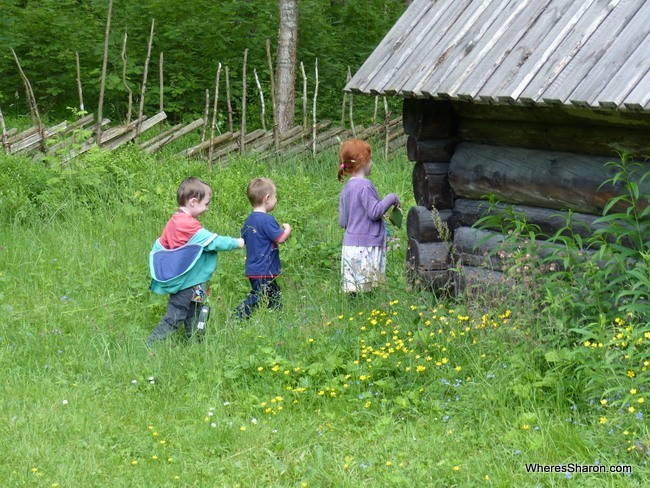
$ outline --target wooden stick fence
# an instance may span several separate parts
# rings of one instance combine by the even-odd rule
[[[222,65],[218,63],[215,82],[211,122],[210,117],[210,89],[205,89],[205,116],[184,125],[180,123],[166,129],[163,124],[167,117],[164,111],[163,52],[159,52],[159,90],[158,113],[149,118],[144,114],[145,98],[155,25],[152,18],[138,102],[137,116],[132,120],[134,94],[127,79],[127,33],[124,34],[120,56],[122,63],[122,83],[128,96],[128,110],[124,124],[109,128],[110,121],[102,117],[105,77],[112,6],[111,0],[108,6],[97,121],[92,114],[85,114],[78,52],[75,53],[79,106],[82,117],[71,123],[65,121],[47,128],[42,123],[31,85],[22,69],[17,54],[12,51],[25,86],[34,126],[21,132],[14,128],[7,128],[0,110],[1,149],[8,154],[28,154],[36,161],[56,154],[63,164],[86,152],[95,144],[106,150],[113,150],[133,141],[146,153],[153,153],[189,134],[201,132],[201,142],[176,152],[180,156],[202,158],[211,163],[227,161],[231,157],[249,154],[261,159],[277,157],[314,156],[337,145],[346,138],[355,137],[362,139],[376,138],[386,155],[406,146],[406,142],[401,117],[391,119],[386,98],[383,98],[384,112],[383,120],[378,122],[379,97],[375,97],[375,106],[372,126],[366,127],[356,125],[353,119],[353,98],[351,94],[343,94],[341,125],[333,127],[331,121],[317,121],[317,104],[319,84],[318,59],[314,66],[314,81],[311,114],[308,114],[307,78],[304,65],[300,63],[302,78],[302,123],[283,133],[278,133],[277,109],[273,67],[269,40],[266,44],[267,59],[270,76],[273,123],[271,129],[267,130],[264,92],[257,70],[252,69],[261,104],[261,128],[248,133],[246,106],[248,48],[243,53],[240,117],[240,128],[234,127],[229,68],[225,65],[225,88],[228,132],[222,133],[217,121],[220,77]],[[147,139],[141,135],[155,126],[159,127],[159,133]],[[346,108],[348,112],[349,128],[345,128]],[[347,79],[352,77],[348,66]]]
[[[200,143],[182,150],[176,155],[188,157],[202,158],[209,162],[218,162],[234,156],[249,154],[262,159],[275,157],[312,156],[336,145],[346,138],[353,137],[364,139],[374,138],[385,142],[384,153],[389,154],[406,147],[406,138],[400,117],[367,127],[356,125],[354,131],[341,127],[331,127],[331,121],[321,121],[306,127],[299,125],[280,135],[276,135],[273,130],[258,129],[243,135],[241,131],[229,132],[208,138]],[[134,140],[147,131],[163,123],[167,116],[162,111],[149,118],[145,116],[115,127],[108,127],[110,120],[104,118],[100,124],[96,122],[92,113],[70,123],[66,121],[40,130],[37,125],[20,132],[2,127],[2,147],[7,154],[29,154],[35,160],[41,160],[44,156],[59,155],[63,164],[87,152],[97,141],[97,126],[101,126],[99,147],[105,150],[114,150]],[[199,118],[186,125],[177,124],[137,145],[147,153],[154,153],[178,139],[205,127],[205,118]]]

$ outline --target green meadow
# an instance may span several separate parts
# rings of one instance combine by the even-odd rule
[[[150,156],[128,147],[110,154],[96,150],[63,166],[56,158],[37,164],[23,157],[0,157],[0,487],[207,487],[508,486],[641,487],[650,483],[650,431],[648,423],[650,343],[647,227],[637,226],[642,238],[632,259],[614,245],[601,248],[615,256],[601,269],[565,257],[563,272],[551,279],[521,243],[512,245],[509,290],[452,297],[410,287],[405,275],[406,230],[391,228],[386,287],[369,296],[350,299],[340,293],[340,247],[343,231],[337,225],[338,206],[337,155],[332,151],[313,158],[257,161],[250,157],[235,158],[218,165],[166,155]],[[144,342],[166,310],[166,297],[149,293],[148,252],[175,207],[175,192],[180,181],[191,174],[209,181],[215,190],[214,202],[200,220],[209,231],[236,237],[250,207],[244,191],[251,177],[271,177],[278,187],[277,221],[292,224],[293,237],[281,247],[283,311],[259,310],[244,324],[231,318],[231,311],[248,293],[243,250],[222,253],[210,287],[212,314],[203,341],[185,340],[182,334],[149,349]],[[398,192],[406,209],[413,205],[411,166],[402,152],[384,159],[377,141],[372,179],[381,193]],[[523,223],[511,222],[516,236],[535,237]],[[646,224],[649,212],[625,217]],[[610,268],[628,262],[618,273]]]

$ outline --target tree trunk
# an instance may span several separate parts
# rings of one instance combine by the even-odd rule
[[[276,85],[277,93],[278,133],[282,133],[294,126],[296,59],[298,36],[298,13],[297,0],[279,0],[279,20],[280,18],[277,64],[277,81]]]

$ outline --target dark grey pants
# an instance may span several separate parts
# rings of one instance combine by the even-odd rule
[[[192,299],[194,292],[193,288],[187,288],[169,296],[166,314],[165,314],[147,340],[148,344],[164,339],[174,333],[184,324],[185,334],[188,339],[192,337],[196,321],[202,305],[201,303],[193,302]]]

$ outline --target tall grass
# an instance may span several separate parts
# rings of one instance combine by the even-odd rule
[[[0,388],[0,486],[565,486],[643,486],[648,480],[647,456],[634,446],[645,443],[644,433],[598,422],[608,406],[571,403],[546,374],[544,351],[531,341],[527,313],[504,302],[469,313],[464,302],[438,303],[431,294],[411,289],[404,278],[405,230],[392,230],[396,240],[389,251],[388,288],[357,300],[346,299],[339,291],[339,248],[343,231],[337,226],[339,184],[336,180],[336,155],[332,152],[315,159],[263,162],[240,158],[212,168],[196,161],[152,158],[130,148],[112,154],[97,152],[70,165],[44,167],[24,159],[0,157],[0,366],[3,378]],[[166,299],[148,293],[147,254],[173,208],[177,184],[190,173],[213,183],[216,199],[201,220],[208,230],[235,236],[250,209],[244,192],[249,179],[262,175],[275,179],[278,189],[277,220],[291,223],[295,234],[281,250],[284,309],[280,314],[260,309],[246,324],[230,320],[231,311],[248,291],[241,252],[222,253],[212,285],[212,315],[204,342],[187,342],[179,336],[149,350],[144,341],[166,309]],[[377,154],[372,177],[381,194],[397,191],[406,209],[412,204],[411,166],[402,155],[386,160]],[[544,464],[631,464],[632,475],[575,473],[527,474],[523,464],[529,462]]]

